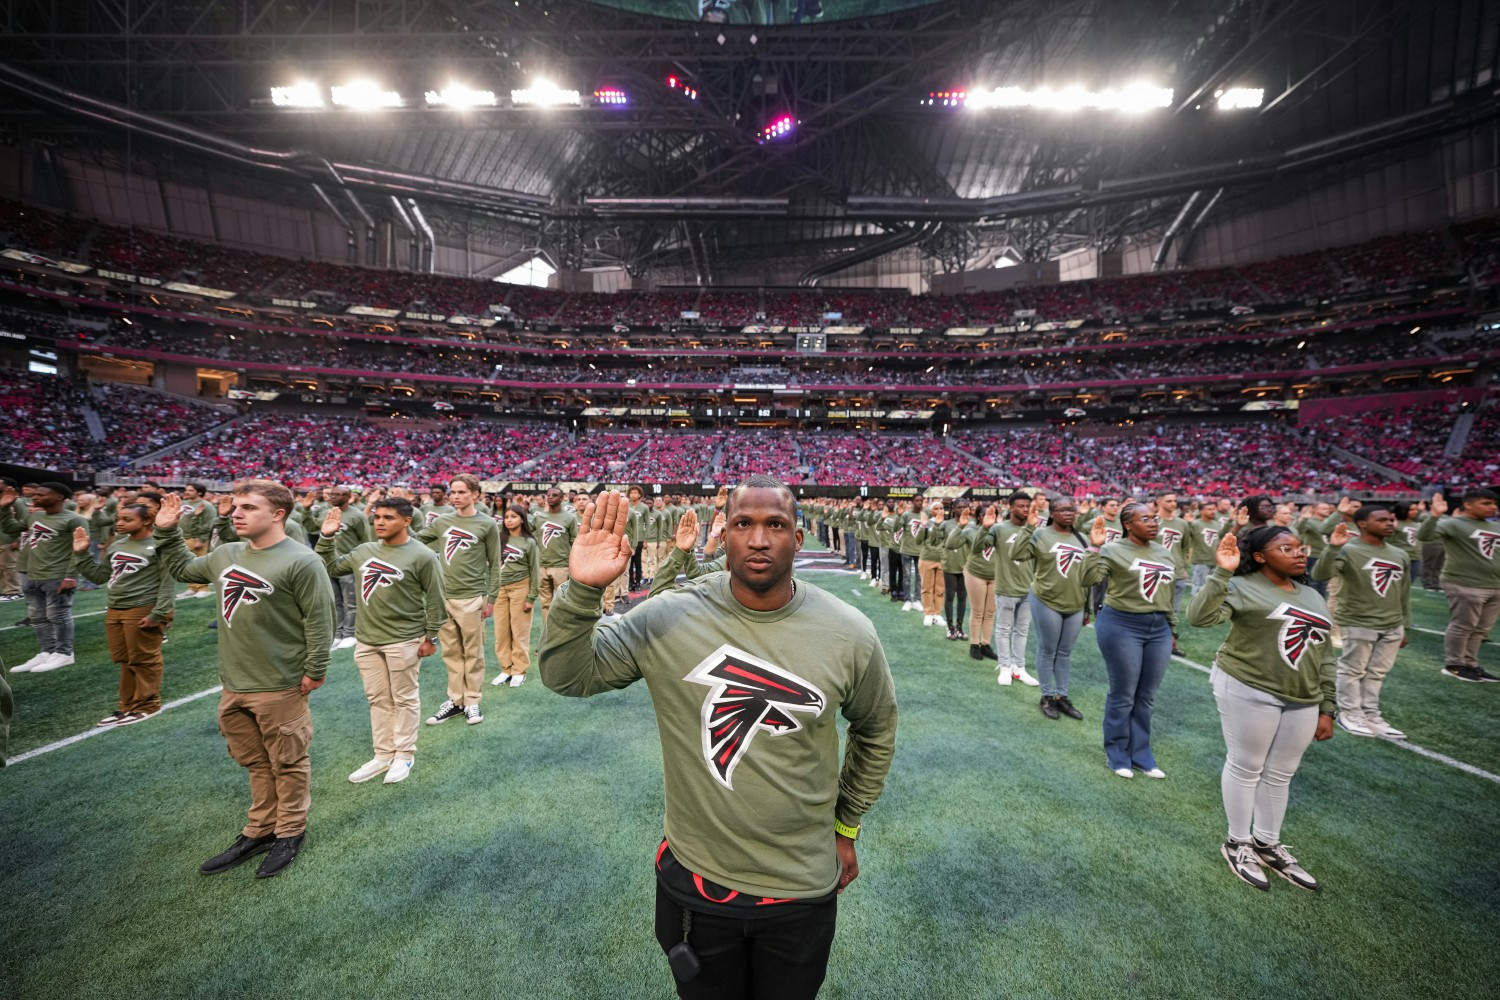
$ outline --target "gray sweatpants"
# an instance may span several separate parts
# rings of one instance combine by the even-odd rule
[[[1220,781],[1230,840],[1244,842],[1253,836],[1263,844],[1278,844],[1287,804],[1289,783],[1315,733],[1319,714],[1319,705],[1291,703],[1237,680],[1215,665],[1211,673],[1211,683],[1218,706],[1227,754]]]
[[[1016,597],[997,594],[993,646],[998,658],[997,668],[1008,668],[1015,672],[1025,666],[1025,654],[1031,620],[1029,594]]]
[[[1379,698],[1384,679],[1395,663],[1405,630],[1398,626],[1393,629],[1382,631],[1347,626],[1343,630],[1344,647],[1337,663],[1337,699],[1339,712],[1356,720],[1363,718],[1380,719]]]
[[[1487,589],[1467,587],[1451,582],[1443,582],[1441,586],[1449,604],[1450,620],[1444,634],[1444,663],[1449,666],[1479,667],[1478,656],[1482,642],[1500,618],[1500,589]]]

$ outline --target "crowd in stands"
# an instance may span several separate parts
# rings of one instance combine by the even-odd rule
[[[1083,457],[1083,447],[1070,431],[1015,427],[959,430],[949,436],[949,443],[1001,471],[996,478],[1003,485],[1039,485],[1059,492],[1101,496],[1110,490],[1097,469]]]
[[[727,482],[735,482],[750,475],[763,474],[778,476],[789,482],[801,482],[805,477],[801,469],[803,465],[795,437],[783,431],[756,429],[736,432],[730,439],[730,444],[722,450],[715,472],[716,479]]]
[[[1442,455],[1452,431],[1458,410],[1456,405],[1442,402],[1429,402],[1394,410],[1378,410],[1326,418],[1313,425],[1318,439],[1379,463],[1425,483],[1438,481],[1453,464]]]
[[[1452,467],[1451,478],[1457,481],[1490,485],[1500,484],[1500,403],[1494,403],[1476,413],[1462,453]]]
[[[98,416],[105,432],[107,444],[122,456],[138,457],[209,430],[231,419],[233,414],[211,406],[183,401],[170,396],[148,392],[138,387],[107,383],[96,383],[91,390],[90,404]]]
[[[702,434],[673,434],[665,432],[654,432],[644,435],[644,446],[632,455],[630,462],[630,475],[632,479],[652,483],[689,483],[706,481],[704,476],[712,466],[714,457],[720,446],[725,443],[727,435],[722,433]]]
[[[83,412],[90,401],[86,387],[54,375],[35,374],[0,368],[0,414],[4,415],[4,434],[0,436],[0,461],[27,466],[50,468],[66,471],[113,466],[120,454],[114,442],[97,440],[92,436]]]

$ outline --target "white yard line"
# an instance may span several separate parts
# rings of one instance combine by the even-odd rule
[[[1436,635],[1445,635],[1444,630],[1435,629],[1413,625],[1411,627],[1413,630]],[[1493,640],[1485,640],[1483,644],[1493,646],[1500,645],[1500,643]]]
[[[90,612],[86,612],[73,615],[74,619],[106,614],[107,609]],[[0,630],[11,629],[26,628],[31,627],[23,621],[12,625],[0,627]]]
[[[1500,776],[1475,766],[1421,746],[1408,740],[1382,739],[1382,742],[1406,749],[1419,755],[1500,785]],[[1206,674],[1211,673],[1211,668],[1181,656],[1173,655],[1172,660]]]
[[[56,742],[43,746],[11,758],[8,762],[8,766],[13,766],[19,763],[108,732],[114,731],[117,726],[107,726],[94,728]],[[162,712],[190,703],[222,691],[222,686],[217,686],[168,702],[162,706]]]

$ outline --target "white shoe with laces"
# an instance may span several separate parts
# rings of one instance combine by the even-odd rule
[[[1039,680],[1027,672],[1024,667],[1015,667],[1012,671],[1013,679],[1027,686],[1035,687],[1039,686]]]
[[[342,649],[348,649],[353,648],[356,644],[356,638],[349,636],[339,640],[335,648]]]
[[[38,673],[51,671],[76,663],[73,654],[57,652],[57,653],[48,654],[48,658],[31,667],[31,672]]]
[[[1337,725],[1350,734],[1367,737],[1374,737],[1378,734],[1369,726],[1364,718],[1351,713],[1339,712],[1336,717]]]
[[[1133,769],[1126,767],[1113,769],[1113,773],[1117,776],[1122,778],[1131,779],[1134,777]]]
[[[40,652],[28,660],[13,666],[9,672],[13,673],[31,672],[39,664],[49,658],[52,654],[45,652]]]
[[[1013,676],[1012,672],[1008,666],[1002,665],[998,668],[997,679],[997,683],[1001,686],[1011,686],[1013,680]]]
[[[1167,776],[1158,766],[1153,768],[1141,770],[1142,775],[1154,779],[1163,779]]]
[[[414,762],[411,758],[403,760],[394,760],[387,771],[383,783],[388,785],[402,782],[409,776]]]
[[[527,674],[517,674],[510,677],[510,687],[517,688],[524,684],[526,679]]]
[[[387,771],[393,765],[391,760],[376,757],[366,762],[348,776],[348,780],[352,783],[363,783]]]
[[[496,676],[491,682],[491,686],[508,686],[510,680],[509,675],[502,673]]]
[[[1391,725],[1380,716],[1367,713],[1364,719],[1365,724],[1378,737],[1395,740],[1406,739],[1406,734],[1402,731]]]

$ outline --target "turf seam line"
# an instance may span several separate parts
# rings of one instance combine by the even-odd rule
[[[1482,778],[1500,785],[1500,776],[1478,767],[1421,746],[1406,740],[1393,740],[1381,738],[1381,742],[1403,748],[1424,757],[1440,762],[1456,769]],[[1206,674],[1211,672],[1210,668],[1181,656],[1173,655],[1171,659],[1191,668]]]
[[[109,726],[94,728],[56,742],[29,751],[10,759],[7,764],[8,768],[22,762],[82,741],[86,739],[112,731],[118,727]],[[161,712],[181,706],[219,692],[223,690],[222,684],[169,702],[162,706]]]
[[[106,614],[108,609],[80,613],[72,616],[75,619],[84,617],[88,617]],[[9,626],[4,626],[3,629],[16,629],[33,627],[22,621]]]
[[[1410,626],[1413,630],[1436,635],[1446,635],[1445,630],[1441,630],[1425,627],[1412,625]],[[1500,644],[1495,641],[1486,639],[1483,644],[1495,646]]]

